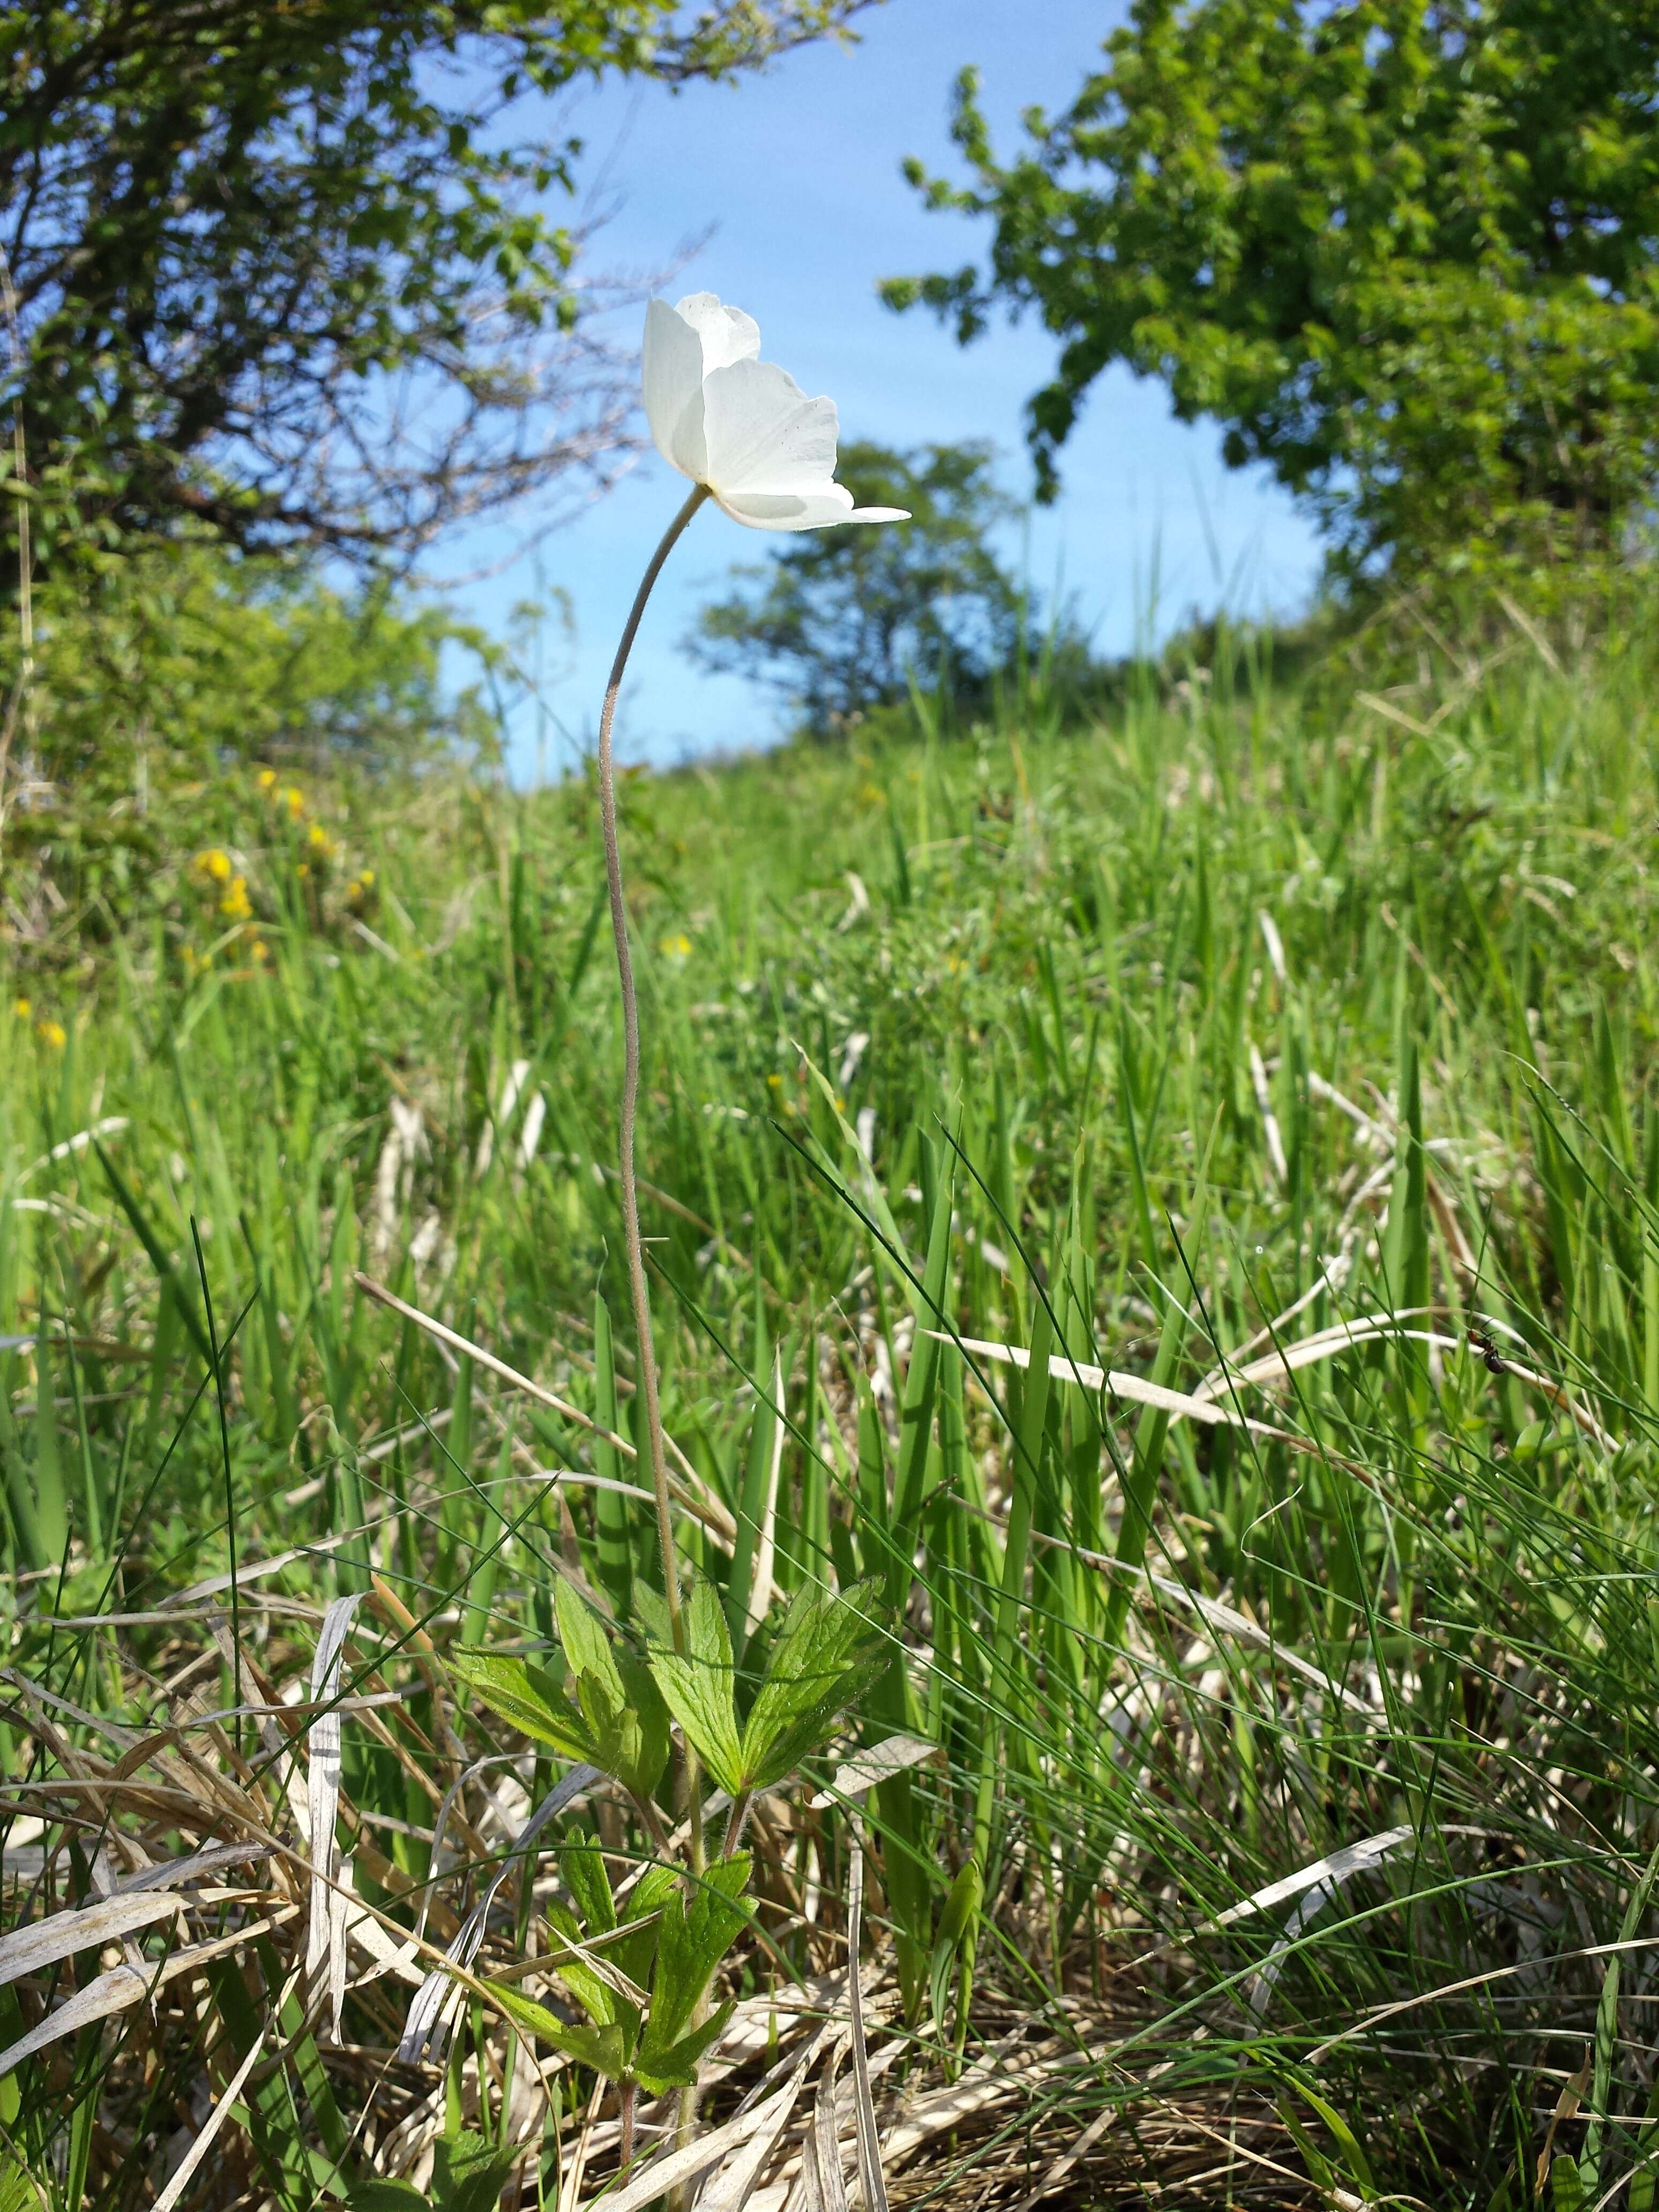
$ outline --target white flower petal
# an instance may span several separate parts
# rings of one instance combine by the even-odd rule
[[[829,398],[809,398],[787,371],[758,360],[759,331],[752,319],[708,292],[686,295],[674,307],[653,300],[647,308],[643,368],[645,406],[653,440],[661,455],[682,473],[711,489],[725,513],[746,528],[795,532],[853,521],[874,523],[909,519],[904,510],[883,507],[854,508],[851,493],[834,481],[838,431],[836,408]]]
[[[761,342],[757,323],[741,310],[725,304],[713,293],[703,292],[684,296],[673,310],[697,333],[702,347],[703,375],[739,360],[757,356]]]
[[[708,482],[708,468],[704,430],[705,406],[703,388],[700,386],[687,404],[672,434],[669,457],[675,466],[697,483]]]
[[[778,365],[746,358],[711,373],[704,379],[704,426],[710,483],[717,492],[810,493],[818,491],[833,479],[836,457],[837,416],[834,402],[827,398],[809,398],[789,374]]]
[[[700,481],[703,455],[702,432],[702,343],[696,328],[677,310],[658,299],[648,304],[643,351],[643,392],[648,423],[658,450],[674,467]],[[694,407],[696,416],[694,436],[681,437],[681,427]]]
[[[851,495],[837,483],[818,484],[807,492],[715,492],[716,501],[728,516],[748,527],[769,531],[795,532],[821,528],[847,522],[854,519]]]

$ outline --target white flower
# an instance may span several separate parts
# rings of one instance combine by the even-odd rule
[[[758,360],[760,333],[753,319],[709,293],[697,293],[672,307],[656,299],[648,305],[643,356],[644,400],[652,434],[659,453],[678,471],[707,488],[726,514],[748,527],[790,532],[848,522],[870,523],[908,520],[907,511],[884,507],[855,508],[850,492],[834,481],[838,426],[836,405],[827,396],[810,399],[781,367]]]

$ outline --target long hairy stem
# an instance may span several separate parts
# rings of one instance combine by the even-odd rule
[[[632,966],[617,823],[612,732],[616,708],[629,658],[649,595],[671,550],[708,495],[706,486],[693,489],[666,530],[641,579],[612,665],[600,719],[598,761],[601,814],[611,920],[624,1023],[624,1068],[619,1133],[619,1165],[630,1290],[637,1341],[637,1386],[644,1406],[666,1604],[676,1651],[686,1656],[687,1638],[681,1606],[655,1358],[638,1210],[635,1153],[640,1053],[637,996]],[[700,1776],[690,1743],[685,1746],[692,1879],[701,1875],[703,1863]],[[677,2136],[683,2143],[695,2129],[696,2089],[681,2092]],[[624,2095],[624,2165],[632,2148],[632,2096]],[[675,2192],[675,2212],[684,2200]]]
[[[611,913],[624,1023],[624,1066],[619,1137],[619,1164],[629,1284],[637,1341],[638,1384],[645,1412],[666,1602],[676,1650],[684,1656],[685,1646],[648,1297],[639,1218],[635,1165],[635,1130],[640,1062],[638,1006],[631,957],[617,823],[612,731],[617,700],[630,653],[648,598],[669,553],[708,495],[706,486],[696,487],[666,530],[642,577],[612,665],[600,719],[598,760],[600,803]]]
[[[632,967],[617,823],[612,729],[619,692],[645,606],[667,556],[709,493],[698,485],[668,526],[641,579],[612,665],[600,719],[598,766],[610,905],[624,1022],[624,1067],[619,1138],[619,1164],[630,1290],[637,1340],[637,1385],[645,1411],[666,1604],[674,1647],[682,1658],[687,1655],[687,1637],[682,1612],[660,1412],[659,1388],[639,1219],[635,1163],[635,1133],[640,1056],[637,996]],[[690,1742],[684,1746],[692,1880],[701,1877],[704,1861],[701,1808],[701,1780]],[[681,2092],[676,2135],[684,2144],[695,2130],[696,2091],[694,2087]],[[672,2212],[682,2212],[684,2191],[675,2191]],[[624,2113],[624,2130],[631,2137],[632,2113]]]

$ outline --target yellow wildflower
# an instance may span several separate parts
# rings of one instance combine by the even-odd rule
[[[306,803],[303,793],[297,786],[289,786],[283,793],[283,799],[292,817],[297,819],[304,813]]]
[[[308,864],[303,860],[296,864],[296,874],[302,880],[309,878],[310,870]]]
[[[231,862],[227,854],[220,848],[208,848],[197,855],[192,865],[198,872],[207,881],[221,884],[228,884],[233,873]]]
[[[51,1049],[60,1050],[65,1046],[67,1040],[65,1029],[57,1020],[47,1018],[36,1024],[36,1033]]]
[[[16,1018],[26,1020],[30,1019],[33,1011],[32,1003],[28,998],[21,996],[14,1002],[13,1012]]]
[[[364,868],[361,872],[359,881],[365,890],[372,888],[375,880],[375,872],[371,868]]]
[[[331,858],[337,848],[334,842],[321,823],[314,821],[310,824],[307,835],[308,844],[322,859]]]
[[[255,937],[248,946],[249,956],[255,963],[261,964],[270,958],[268,949],[263,939]]]
[[[219,903],[220,913],[227,918],[234,921],[245,921],[250,918],[252,911],[244,877],[239,874],[233,878]]]
[[[692,949],[690,939],[682,933],[677,933],[665,937],[660,940],[659,950],[665,957],[677,963],[684,963],[690,955]]]
[[[266,766],[257,772],[256,781],[258,787],[268,795],[273,793],[277,780],[276,771]]]

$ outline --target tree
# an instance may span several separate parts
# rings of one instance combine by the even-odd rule
[[[994,481],[992,448],[981,443],[929,446],[902,453],[869,442],[852,442],[842,449],[839,473],[860,504],[903,507],[912,520],[884,529],[833,529],[791,536],[767,563],[733,571],[748,587],[703,609],[685,647],[705,668],[769,681],[782,691],[817,734],[827,734],[853,715],[903,697],[911,672],[929,682],[943,671],[956,690],[979,687],[1012,657],[1021,614],[1021,593],[991,549],[990,532],[1018,512]]]
[[[970,72],[960,80],[952,132],[975,173],[965,189],[909,171],[933,205],[989,218],[994,228],[986,266],[888,284],[892,306],[926,301],[971,340],[996,306],[1035,310],[1063,344],[1055,376],[1030,403],[1030,438],[1045,495],[1085,392],[1110,363],[1165,380],[1181,419],[1218,418],[1230,464],[1261,461],[1323,518],[1347,574],[1444,564],[1468,570],[1612,551],[1652,495],[1659,426],[1659,14],[1648,0],[1136,0],[1130,23],[1105,42],[1106,63],[1060,118],[1027,117],[1028,144],[1006,164],[994,154]]]
[[[370,578],[343,592],[323,580],[315,564],[268,556],[232,557],[213,545],[153,544],[110,563],[91,580],[79,567],[50,581],[38,599],[31,741],[21,767],[26,779],[87,811],[101,798],[131,793],[139,754],[155,791],[260,757],[283,758],[312,774],[352,765],[376,771],[451,755],[491,751],[496,733],[475,687],[447,691],[442,656],[452,647],[487,657],[491,649],[482,634],[435,606],[418,605],[392,582]],[[15,642],[0,649],[0,677],[15,677]]]
[[[303,544],[370,560],[421,548],[446,524],[574,474],[586,490],[617,450],[631,402],[631,372],[595,331],[590,310],[607,299],[580,264],[580,232],[550,219],[544,202],[573,189],[577,143],[534,133],[530,107],[580,78],[617,70],[671,81],[730,76],[839,25],[872,0],[714,0],[689,24],[672,0],[4,0],[0,8],[0,230],[15,298],[19,356],[12,361],[41,543],[95,521],[104,532],[167,532],[195,520],[243,549]]]
[[[497,757],[499,731],[477,683],[457,684],[457,649],[477,657],[487,678],[498,647],[439,607],[417,605],[392,580],[367,577],[342,590],[322,579],[313,561],[233,555],[215,544],[153,541],[112,556],[62,563],[37,598],[33,678],[9,758],[0,757],[0,935],[57,939],[59,949],[104,932],[157,871],[164,873],[193,842],[219,842],[225,809],[252,801],[258,763],[283,779],[260,811],[268,814],[291,778],[338,782]],[[0,683],[15,684],[16,636],[0,624]]]

